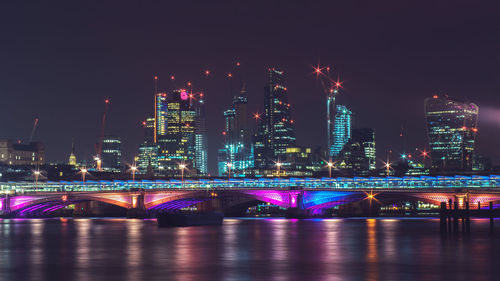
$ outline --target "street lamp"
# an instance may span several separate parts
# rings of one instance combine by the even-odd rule
[[[34,171],[35,179],[35,187],[37,190],[38,186],[38,179],[41,173],[38,169]]]
[[[181,182],[183,182],[184,174],[184,170],[186,167],[186,165],[184,164],[179,164],[179,169],[181,169]]]
[[[387,162],[384,164],[384,166],[386,169],[386,176],[389,176],[390,170],[392,167],[391,168],[391,163]]]
[[[329,178],[333,177],[332,176],[332,175],[331,171],[334,164],[335,163],[332,163],[331,161],[327,163],[327,164],[329,171]]]
[[[132,180],[134,183],[135,179],[135,174],[137,170],[137,168],[134,164],[130,169],[131,169],[132,176]]]
[[[85,167],[80,170],[82,175],[82,180],[84,184],[85,182],[85,176],[88,171]]]
[[[275,162],[277,163],[275,164],[277,168],[277,176],[280,177],[280,169],[282,165],[282,163],[278,161],[279,162]]]
[[[228,177],[230,180],[231,176],[231,171],[232,163],[226,163],[226,165],[228,169]]]

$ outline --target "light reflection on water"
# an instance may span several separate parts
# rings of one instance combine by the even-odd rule
[[[0,219],[0,280],[180,280],[415,280],[466,279],[491,280],[500,265],[500,260],[496,257],[500,251],[500,227],[493,235],[488,234],[488,220],[472,220],[472,235],[451,235],[443,237],[439,234],[439,220],[379,219],[335,219],[313,220],[259,219],[226,219],[223,226],[215,226],[180,228],[158,228],[154,220],[96,219]]]

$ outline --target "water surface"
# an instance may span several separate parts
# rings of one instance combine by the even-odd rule
[[[0,219],[0,280],[66,280],[314,280],[498,280],[495,275],[500,274],[500,221],[496,220],[496,234],[489,235],[489,220],[472,220],[472,235],[460,235],[442,237],[439,233],[439,221],[434,219],[331,219],[297,220],[275,219],[226,219],[223,226],[212,226],[177,228],[157,228],[155,220],[99,219]]]

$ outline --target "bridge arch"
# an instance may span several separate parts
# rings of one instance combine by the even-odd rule
[[[44,195],[22,195],[9,197],[9,200],[3,200],[4,210],[8,208],[10,212],[17,213],[26,210],[39,210],[37,209],[58,205],[62,206],[84,201],[96,201],[118,206],[127,209],[133,208],[134,200],[138,196],[130,193],[124,194],[103,194],[97,193],[93,194],[89,193],[80,194],[80,193],[75,194],[67,193],[56,193],[58,194]]]

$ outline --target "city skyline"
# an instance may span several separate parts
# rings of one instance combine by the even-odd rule
[[[248,29],[245,18],[237,18],[248,10],[241,7],[226,17],[235,24],[226,34],[235,41],[229,44],[208,25],[203,27],[197,24],[208,18],[199,12],[193,16],[194,22],[183,25],[170,22],[163,24],[152,20],[137,25],[137,30],[125,30],[116,24],[125,23],[123,16],[112,14],[109,20],[96,11],[100,28],[84,25],[85,20],[77,15],[72,20],[57,14],[80,28],[80,33],[65,34],[64,41],[57,36],[58,32],[64,33],[65,27],[49,30],[44,29],[50,22],[34,15],[23,25],[13,26],[16,20],[4,16],[2,28],[7,30],[7,44],[0,48],[4,55],[3,80],[0,90],[5,101],[0,116],[0,137],[27,141],[34,118],[40,120],[34,139],[44,141],[47,162],[67,162],[74,137],[77,159],[91,159],[98,136],[105,97],[111,100],[105,134],[119,136],[122,141],[124,163],[130,163],[143,139],[141,124],[152,111],[153,76],[158,75],[161,87],[173,89],[169,76],[175,75],[177,86],[185,86],[187,82],[206,93],[210,172],[215,175],[216,152],[223,140],[221,135],[223,120],[222,112],[227,108],[242,79],[246,83],[249,114],[263,110],[262,89],[266,82],[265,70],[270,66],[285,70],[292,114],[298,143],[312,147],[319,145],[326,147],[325,96],[313,73],[313,65],[331,65],[334,77],[339,76],[345,88],[336,100],[352,109],[354,128],[373,127],[377,133],[377,167],[390,147],[397,153],[401,142],[399,135],[403,125],[409,146],[423,148],[427,144],[423,100],[435,94],[444,94],[478,104],[480,108],[476,143],[477,151],[499,162],[500,154],[495,145],[500,137],[497,129],[499,101],[494,96],[500,90],[495,80],[499,60],[494,50],[500,42],[487,38],[488,21],[492,19],[492,11],[467,11],[467,3],[450,10],[438,5],[433,9],[412,11],[396,4],[393,9],[398,13],[385,13],[386,19],[376,19],[365,13],[363,23],[373,22],[372,28],[341,15],[331,23],[323,19],[321,11],[296,4],[286,7],[291,15],[305,8],[305,15],[294,23],[288,17],[265,14],[262,23]],[[189,36],[201,36],[205,32],[219,39],[206,46],[190,46],[187,50],[176,48],[139,47],[189,37],[182,33],[194,26],[200,27]],[[257,37],[260,46],[270,36],[260,33],[266,25],[281,21],[287,26],[267,51],[254,50],[247,40],[235,34],[241,29]],[[431,23],[422,22],[420,28],[402,17],[416,18],[419,11],[429,16]],[[176,28],[171,38],[166,39],[140,35],[151,27],[146,35]],[[406,30],[397,41],[369,43],[376,35],[389,37]],[[320,35],[344,19],[332,38]],[[401,20],[401,27],[390,26],[386,31],[376,31],[392,20]],[[297,26],[304,28],[291,38],[293,44],[283,44],[282,39],[292,34]],[[36,51],[25,57],[27,50],[20,47],[31,41]],[[22,39],[9,40],[16,30],[24,31]],[[122,51],[112,52],[120,40],[127,42]],[[371,47],[346,49],[358,41]],[[490,43],[476,48],[472,42],[485,40]],[[432,35],[434,31],[448,38],[444,42]],[[209,10],[216,14],[222,14],[232,7],[228,5],[218,12]],[[340,9],[353,10],[351,4],[341,4]],[[236,61],[241,63],[239,77],[235,73]],[[463,26],[465,34],[449,32]],[[442,11],[448,15],[445,21],[437,17]],[[227,81],[227,73],[234,73],[233,82]],[[221,24],[220,20],[211,18],[211,24]],[[360,38],[348,37],[355,30]],[[306,125],[317,120],[317,128]],[[145,13],[150,8],[140,7],[139,12]],[[207,69],[211,72],[208,78],[203,73]],[[312,23],[318,14],[320,23]],[[270,9],[277,10],[279,5],[273,4]],[[39,40],[44,34],[47,44]],[[15,110],[23,103],[23,111]],[[418,50],[420,57],[411,56]],[[257,7],[248,6],[250,12]],[[467,59],[471,53],[475,59]],[[113,32],[123,30],[119,35]],[[96,49],[102,43],[103,49]],[[454,48],[458,44],[463,48]]]

